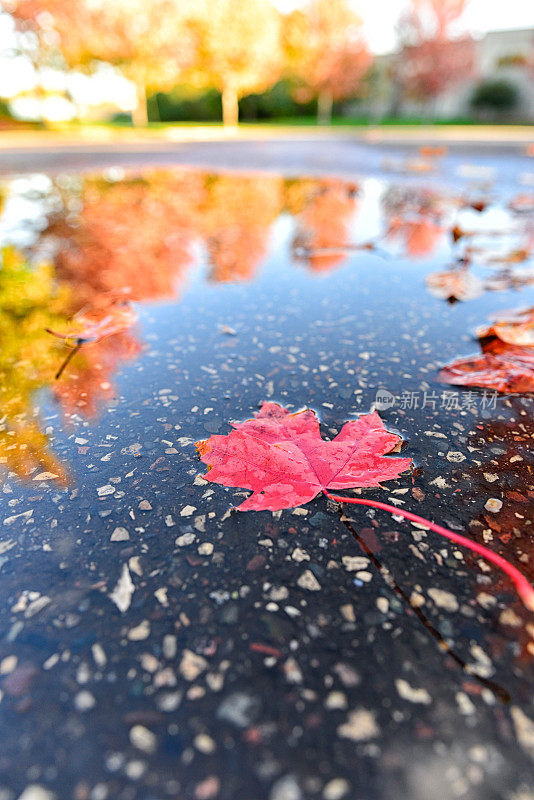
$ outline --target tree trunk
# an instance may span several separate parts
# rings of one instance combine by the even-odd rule
[[[331,92],[323,91],[318,95],[317,106],[317,120],[318,124],[326,125],[330,125],[332,120],[333,97]]]
[[[404,92],[401,86],[394,81],[390,107],[388,112],[390,117],[395,118],[399,118],[403,115],[404,97]]]
[[[132,113],[132,121],[135,127],[146,127],[148,123],[147,100],[146,93],[146,89],[143,83],[136,83],[136,92],[137,104]]]
[[[161,122],[160,106],[159,105],[158,92],[151,94],[149,101],[147,98],[147,106],[150,110],[149,117],[153,122]]]
[[[225,87],[222,92],[222,101],[223,123],[225,127],[237,127],[239,119],[239,112],[238,97],[237,93],[233,87]]]

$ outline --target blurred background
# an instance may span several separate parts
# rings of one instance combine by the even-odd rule
[[[483,0],[229,0],[1,0],[0,5],[0,128],[76,125],[155,126],[173,123],[208,123],[235,126],[239,121],[290,124],[490,123],[531,123],[534,119],[534,7],[524,0],[490,3]]]

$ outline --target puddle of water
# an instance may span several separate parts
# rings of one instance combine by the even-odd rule
[[[226,433],[230,419],[248,418],[264,399],[318,410],[325,435],[334,436],[344,421],[371,408],[380,389],[394,398],[381,412],[386,424],[407,439],[404,452],[417,461],[416,477],[390,483],[382,496],[506,550],[506,556],[528,574],[531,530],[527,513],[531,476],[526,466],[531,399],[445,387],[436,381],[440,366],[454,357],[478,351],[471,332],[493,311],[529,303],[532,259],[511,266],[488,258],[531,247],[531,214],[507,208],[516,187],[490,189],[468,177],[455,188],[438,189],[428,178],[366,177],[353,181],[258,174],[207,173],[184,169],[129,171],[115,168],[92,174],[30,175],[1,181],[0,241],[7,247],[0,276],[0,467],[0,563],[5,579],[2,595],[8,638],[49,669],[68,669],[69,655],[102,641],[110,659],[124,634],[122,616],[102,624],[117,604],[111,597],[126,567],[136,591],[132,607],[137,624],[148,616],[161,635],[178,628],[185,644],[208,656],[222,647],[219,627],[210,628],[214,608],[231,620],[230,607],[252,587],[250,603],[263,604],[262,587],[281,582],[294,541],[309,549],[317,579],[349,582],[321,596],[320,619],[339,618],[339,592],[361,593],[362,623],[367,629],[380,616],[364,582],[326,566],[354,546],[351,536],[318,498],[302,514],[225,516],[228,508],[243,498],[243,492],[194,482],[202,469],[191,443],[214,433]],[[515,660],[517,690],[524,695],[529,636],[523,625],[487,630],[492,615],[515,601],[506,580],[439,544],[431,558],[422,532],[418,559],[408,551],[415,546],[407,527],[389,519],[375,528],[374,512],[364,512],[355,524],[365,543],[395,577],[398,596],[405,599],[435,584],[450,590],[461,613],[450,620],[436,607],[427,608],[429,629],[457,652],[456,664],[473,664],[473,647],[481,641],[499,669],[475,661],[486,681],[511,678],[506,665]],[[135,309],[138,322],[113,335],[82,345],[55,380],[71,346],[45,330],[68,331],[79,309],[103,309],[117,297]],[[426,281],[432,273],[456,269],[465,247],[474,247],[468,273],[479,282],[466,302],[449,302]],[[281,648],[289,644],[292,623],[260,610],[247,624],[250,634]],[[205,540],[228,549],[217,561],[197,547]],[[41,611],[48,616],[43,634],[24,632]],[[428,667],[429,688],[441,685],[441,661]],[[504,500],[501,517],[484,509],[488,497]],[[274,543],[280,552],[269,573],[259,575]],[[152,648],[137,628],[128,647]],[[392,676],[405,655],[394,656],[385,645]],[[490,195],[489,208],[479,213],[468,205]],[[117,671],[130,686],[131,657]],[[366,674],[364,688],[391,679]],[[132,677],[131,695],[142,696],[143,684]],[[454,240],[450,231],[456,226],[464,233],[481,232]],[[189,621],[199,615],[194,633],[187,633]],[[174,732],[165,739],[172,755]],[[295,616],[306,607],[296,598]]]
[[[96,174],[33,175],[3,180],[0,243],[17,249],[6,253],[1,285],[2,343],[2,458],[6,469],[33,481],[44,472],[75,478],[80,451],[72,447],[81,428],[94,434],[112,412],[122,441],[127,417],[133,414],[142,428],[146,404],[172,409],[173,420],[191,435],[221,428],[228,417],[240,413],[228,401],[235,393],[235,381],[255,392],[252,407],[264,396],[291,397],[293,402],[337,407],[341,398],[348,414],[369,408],[380,385],[396,395],[420,391],[410,404],[424,404],[423,391],[435,382],[436,366],[460,352],[476,350],[467,340],[474,321],[483,321],[488,311],[518,302],[514,292],[483,293],[483,281],[523,288],[532,278],[530,261],[511,270],[497,256],[525,247],[530,234],[523,218],[502,203],[491,202],[481,214],[469,208],[469,201],[488,196],[487,189],[444,190],[367,177],[359,181],[171,170],[127,171],[115,167]],[[118,298],[131,302],[140,318],[137,325],[80,347],[57,380],[53,379],[72,346],[51,336],[46,330],[69,331],[75,312],[101,308]],[[451,276],[474,302],[454,306],[440,301],[450,290]],[[467,284],[455,265],[463,245],[474,250]],[[437,271],[445,272],[445,283],[431,296],[424,280]],[[453,228],[479,234],[455,244],[449,232]],[[331,375],[343,363],[343,374]]]

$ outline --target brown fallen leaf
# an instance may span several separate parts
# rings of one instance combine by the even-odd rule
[[[493,316],[491,324],[486,326],[480,326],[476,331],[477,337],[481,339],[493,336],[508,344],[524,347],[534,347],[534,307],[522,309],[515,309],[501,312]]]
[[[73,340],[79,343],[93,342],[123,331],[130,327],[135,323],[137,316],[135,312],[127,302],[120,301],[101,308],[83,310],[74,315],[72,319],[74,326],[69,332],[61,333],[50,329],[46,330],[56,337],[66,340]]]
[[[471,300],[481,295],[484,290],[484,283],[470,272],[468,266],[463,265],[460,267],[438,272],[434,272],[428,275],[425,282],[430,293],[434,296],[446,300],[450,302]]]
[[[443,383],[464,386],[471,386],[489,389],[504,393],[517,393],[534,392],[534,352],[529,348],[508,344],[497,338],[482,344],[482,354],[458,359],[444,366],[438,375],[438,380]]]
[[[518,264],[527,260],[530,256],[530,251],[525,248],[516,249],[500,254],[492,254],[488,253],[486,248],[471,246],[466,247],[464,253],[466,258],[471,259],[475,256],[479,262],[490,264]]]
[[[520,214],[525,213],[530,213],[534,211],[534,194],[524,193],[517,195],[509,201],[508,208],[513,211]]]
[[[127,301],[119,299],[113,296],[108,304],[105,303],[97,307],[79,310],[72,318],[73,328],[63,334],[46,327],[47,332],[63,340],[72,340],[75,344],[66,357],[55,375],[56,380],[60,378],[67,365],[82,345],[89,343],[96,343],[111,336],[122,333],[132,326],[137,320],[137,314]]]
[[[487,199],[478,199],[474,200],[466,200],[462,201],[460,207],[463,208],[468,208],[476,211],[480,213],[484,211],[487,208],[491,201]]]
[[[448,152],[447,146],[429,145],[424,145],[419,148],[419,154],[424,158],[440,157],[444,157]]]
[[[521,289],[527,286],[534,285],[534,266],[527,266],[523,268],[511,268],[510,265],[505,265],[502,269],[496,272],[486,280],[486,289],[490,291],[504,291],[510,289]]]

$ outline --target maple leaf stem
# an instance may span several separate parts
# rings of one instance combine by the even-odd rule
[[[83,340],[78,340],[74,348],[71,349],[57,372],[55,376],[55,380],[58,380],[69,363],[70,361],[83,344]]]
[[[349,498],[331,494],[327,491],[323,490],[324,495],[330,500],[341,503],[349,503],[367,506],[384,510],[394,515],[398,515],[420,524],[481,556],[505,572],[512,581],[523,603],[529,611],[534,611],[534,590],[525,577],[512,565],[505,559],[487,548],[468,538],[447,529],[413,513],[382,502],[359,498]]]

